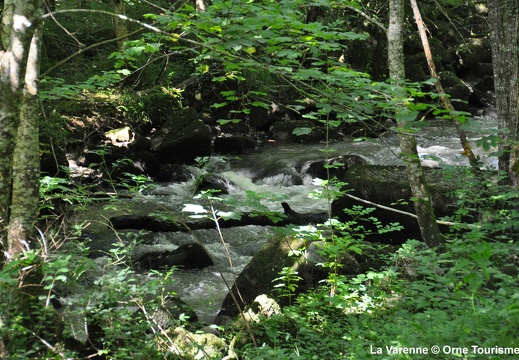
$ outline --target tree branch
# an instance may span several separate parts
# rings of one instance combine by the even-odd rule
[[[66,58],[55,64],[45,71],[41,76],[42,78],[46,76],[53,71],[69,61],[87,51],[100,46],[126,38],[129,36],[142,32],[146,29],[141,28],[123,36],[107,40],[87,46],[88,47],[83,47],[79,50]]]

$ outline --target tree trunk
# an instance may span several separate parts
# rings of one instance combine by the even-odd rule
[[[205,12],[206,10],[206,5],[204,1],[205,0],[195,0],[196,10],[199,12]]]
[[[497,116],[499,129],[509,129],[507,133],[500,132],[501,141],[499,146],[502,153],[499,159],[499,169],[507,174],[509,184],[519,187],[519,150],[516,143],[519,130],[519,69],[519,0],[488,0],[490,35],[491,43]]]
[[[399,132],[400,145],[410,187],[414,199],[414,205],[422,238],[429,246],[433,247],[439,245],[441,241],[441,235],[432,206],[431,196],[428,190],[421,162],[416,149],[416,139],[404,129],[405,122],[398,121],[397,125]],[[405,78],[405,72],[403,52],[403,45],[402,28],[404,16],[404,5],[403,0],[389,0],[390,12],[389,25],[387,30],[388,44],[388,54],[390,78],[397,82]],[[401,111],[406,111],[403,107]]]
[[[22,97],[24,93],[27,64],[33,36],[38,26],[36,22],[39,16],[43,14],[44,4],[43,0],[6,0],[3,7],[1,27],[0,54],[0,187],[0,241],[8,258],[16,255],[21,250],[18,243],[13,250],[7,240],[7,230],[10,225],[10,218],[13,181],[13,156],[21,117],[20,112],[22,108]],[[38,156],[37,151],[36,154],[28,154],[31,159]]]
[[[38,213],[40,170],[39,145],[39,104],[38,83],[39,73],[40,31],[38,28],[33,35],[27,61],[25,77],[25,86],[22,94],[19,114],[20,122],[17,133],[13,159],[12,194],[11,208],[9,220],[8,247],[10,253],[15,254],[22,252],[27,241],[34,237],[34,231]]]
[[[129,40],[127,36],[129,31],[127,30],[126,21],[118,17],[114,17],[114,23],[115,35],[117,39],[117,44],[118,50],[122,51],[124,48],[124,43]],[[115,13],[121,15],[125,16],[125,5],[124,1],[120,0],[114,0],[114,7]]]
[[[446,95],[436,70],[435,64],[429,44],[425,26],[423,22],[419,8],[416,0],[410,0],[414,16],[418,29],[422,43],[427,62],[431,77],[436,79],[435,87],[439,95],[443,95],[440,99],[444,107],[450,111],[455,111],[455,110],[450,101]],[[459,124],[455,119],[454,124],[462,146],[463,148],[463,155],[467,157],[469,160],[470,165],[476,175],[479,170],[479,163],[473,152],[465,132],[459,125]]]

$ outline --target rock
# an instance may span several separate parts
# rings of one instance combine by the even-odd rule
[[[414,207],[411,198],[411,192],[409,187],[405,168],[400,166],[359,165],[350,169],[342,180],[347,183],[352,190],[350,194],[369,201],[414,214]],[[372,223],[368,222],[361,222],[365,228],[366,241],[400,244],[409,239],[421,239],[421,235],[415,218],[387,210],[377,208],[368,216],[373,216],[384,224],[398,222],[404,227],[403,231],[378,234]],[[441,169],[424,168],[427,182],[433,198],[433,206],[437,217],[451,215],[454,211],[454,199],[449,195],[456,187],[455,180],[445,180],[441,173]],[[351,209],[358,204],[367,209],[374,206],[355,200],[346,195],[333,201],[332,206],[332,215],[342,221],[352,221],[352,216],[345,213],[343,209]]]
[[[201,269],[215,264],[202,245],[195,243],[182,245],[174,250],[157,250],[152,248],[151,251],[141,251],[134,257],[133,262],[139,265],[140,269],[165,269],[173,267],[180,267],[184,269]]]
[[[240,303],[240,307],[245,310],[246,316],[253,321],[258,318],[258,313],[268,317],[279,311],[279,305],[287,305],[289,301],[288,297],[277,298],[277,303],[262,294],[272,295],[275,284],[274,279],[278,278],[281,270],[286,267],[290,267],[295,270],[302,279],[298,283],[294,296],[307,290],[319,286],[320,282],[328,277],[328,269],[318,264],[331,261],[322,255],[322,246],[327,245],[321,241],[305,241],[301,239],[286,237],[274,237],[266,243],[263,247],[253,258],[238,277],[232,289],[236,299],[243,299],[244,304]],[[341,262],[340,273],[346,275],[355,275],[373,269],[377,269],[386,265],[382,260],[373,260],[379,257],[367,248],[362,254],[344,254],[342,258],[332,260]],[[230,321],[239,314],[238,310],[230,292],[223,301],[222,308],[215,320],[215,324],[224,324]],[[306,250],[297,256],[295,250],[299,250],[304,244]],[[388,255],[395,250],[386,247]],[[240,296],[236,290],[236,286],[239,290]],[[290,208],[288,212],[294,212]]]
[[[206,175],[201,178],[196,187],[196,193],[199,193],[203,191],[212,190],[217,190],[219,194],[228,194],[229,181],[223,177],[218,175],[214,175],[210,174],[211,175]]]
[[[159,182],[183,182],[187,181],[192,177],[189,173],[184,167],[183,165],[175,164],[165,164],[160,166],[160,169],[156,175],[155,180]]]
[[[326,160],[321,160],[317,161],[309,162],[303,165],[301,169],[301,173],[310,175],[313,178],[327,179],[329,174],[330,178],[336,177],[338,179],[342,179],[345,175],[347,170],[352,166],[366,164],[366,161],[361,157],[357,155],[344,155],[337,157]],[[324,166],[327,165],[333,166],[327,170]]]
[[[303,240],[299,239],[292,239],[281,237],[274,237],[264,245],[262,249],[258,252],[240,274],[237,279],[231,290],[235,295],[236,299],[242,299],[247,304],[251,304],[258,295],[271,293],[274,285],[272,281],[279,276],[279,271],[286,267],[292,266],[299,258],[295,256],[289,257],[288,255],[291,250],[295,250],[299,248],[303,245]],[[218,315],[218,319],[222,316],[234,317],[239,313],[231,295],[229,293],[224,300],[222,305],[222,309]],[[237,293],[236,286],[239,290],[240,294]]]
[[[193,333],[181,327],[178,327],[172,330],[168,330],[168,334],[173,340],[173,344],[170,345],[170,351],[177,359],[223,359],[227,350],[226,342],[213,334],[207,333],[200,334],[198,333]]]
[[[133,140],[133,141],[128,144],[128,149],[132,151],[132,152],[145,151],[150,151],[151,149],[151,140],[148,138],[139,134],[135,133]]]
[[[468,102],[472,92],[471,88],[466,84],[462,83],[448,88],[444,88],[445,93],[449,95],[451,103],[455,110],[468,112],[469,110]]]
[[[120,177],[127,173],[135,175],[143,175],[151,177],[155,177],[158,173],[160,169],[160,164],[156,158],[154,154],[148,151],[137,151],[125,155],[126,159],[127,158],[131,160],[127,162],[126,161],[118,164],[114,164],[114,169],[111,175],[114,177]]]
[[[277,119],[269,113],[271,112],[261,107],[251,107],[249,115],[249,123],[251,128],[256,131],[262,131],[267,132],[274,121]]]
[[[440,80],[446,94],[450,95],[450,99],[455,110],[462,111],[469,111],[468,102],[473,90],[467,83],[463,81],[459,78],[453,72],[449,71],[444,71],[439,74]]]
[[[456,60],[454,66],[457,76],[462,77],[466,74],[479,63],[489,63],[492,61],[491,54],[490,42],[488,38],[471,38],[468,43],[464,43],[450,49],[451,57]]]
[[[245,319],[250,322],[254,322],[258,323],[261,319],[265,318],[269,318],[274,315],[281,314],[281,308],[279,304],[273,299],[265,294],[261,294],[255,298],[251,305],[246,308],[244,312]]]
[[[151,141],[152,150],[154,150],[158,160],[162,164],[192,164],[197,157],[209,156],[212,152],[211,143],[211,136],[209,128],[198,118],[198,114],[193,109],[187,108],[187,109],[176,111],[158,132],[152,136]]]
[[[198,322],[198,317],[193,309],[186,304],[182,299],[176,296],[168,296],[162,303],[162,307],[158,309],[151,314],[152,321],[163,329],[170,328],[172,324],[179,321],[181,317],[187,317],[188,322],[192,324]]]
[[[254,140],[245,136],[233,136],[229,137],[217,137],[214,141],[214,152],[219,154],[228,155],[233,155],[242,154],[248,150],[252,150],[255,148],[256,144]]]
[[[114,146],[126,146],[133,140],[134,134],[131,130],[129,126],[124,127],[110,130],[104,133],[105,137],[110,140],[111,144]]]

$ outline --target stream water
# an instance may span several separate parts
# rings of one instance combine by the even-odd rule
[[[326,155],[323,151],[323,145],[267,143],[257,150],[234,159],[217,157],[211,158],[204,171],[220,175],[226,184],[230,196],[242,197],[248,190],[271,198],[262,203],[274,211],[282,211],[280,199],[285,199],[294,210],[301,212],[323,212],[326,208],[326,202],[308,199],[308,194],[316,189],[312,178],[303,171],[311,161],[326,159]],[[221,230],[226,248],[216,229],[200,230],[193,234],[181,233],[158,233],[152,234],[151,246],[173,249],[186,242],[192,242],[194,236],[205,245],[218,264],[201,270],[180,270],[174,273],[175,284],[174,291],[189,305],[196,311],[200,321],[210,323],[219,310],[222,302],[228,291],[221,277],[220,272],[230,284],[273,233],[274,229],[269,227],[248,226]],[[420,132],[417,137],[419,153],[425,166],[460,165],[468,165],[467,160],[461,154],[461,147],[453,126],[442,122],[435,122],[435,124]],[[165,209],[179,216],[184,204],[194,202],[192,195],[196,180],[202,170],[192,167],[191,171],[194,175],[192,180],[184,183],[164,184],[142,196],[131,210],[142,214],[159,211]],[[361,156],[370,164],[394,165],[400,164],[398,139],[394,133],[389,132],[379,139],[368,140],[359,142],[347,141],[331,145],[330,157],[349,154]],[[476,120],[477,129],[469,131],[469,138],[473,142],[488,131],[495,128],[495,119],[482,117]],[[498,160],[477,148],[475,150],[487,166],[495,167]],[[227,250],[232,261],[232,268],[229,264]]]

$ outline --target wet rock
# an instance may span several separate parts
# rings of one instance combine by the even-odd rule
[[[199,193],[203,191],[212,190],[217,190],[219,194],[228,194],[228,189],[230,185],[228,180],[221,176],[215,175],[207,175],[202,177],[198,183],[196,188],[196,192]]]
[[[343,156],[336,157],[326,160],[315,161],[304,164],[301,169],[301,173],[310,175],[313,178],[327,179],[329,174],[330,178],[336,177],[338,179],[342,179],[351,166],[366,164],[366,161],[361,157],[357,155],[341,155]],[[326,170],[325,165],[329,165],[332,167]]]
[[[209,156],[212,153],[210,129],[198,117],[197,112],[192,109],[177,110],[157,133],[152,136],[151,141],[152,150],[155,151],[158,161],[162,164],[192,164],[197,157]]]
[[[182,165],[176,164],[165,164],[161,165],[159,170],[154,179],[159,182],[184,182],[190,180],[191,176],[187,170]]]
[[[129,161],[124,161],[116,165],[112,174],[113,176],[118,177],[122,177],[126,173],[137,175],[143,175],[151,177],[155,177],[158,173],[160,169],[160,164],[156,158],[154,154],[148,151],[136,151],[138,152],[133,152],[126,155]]]
[[[139,251],[139,253],[135,255],[133,261],[142,269],[151,269],[155,270],[162,269],[167,269],[173,267],[180,267],[184,269],[201,269],[215,264],[202,245],[195,243],[191,244],[184,244],[174,250],[166,250],[160,249],[158,250],[153,248],[149,251]]]
[[[248,150],[253,150],[256,144],[254,140],[245,136],[232,136],[230,137],[217,137],[214,141],[214,152],[219,154],[228,155],[233,155],[242,154]]]

